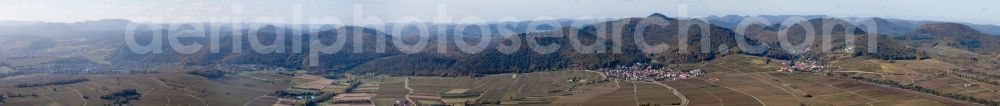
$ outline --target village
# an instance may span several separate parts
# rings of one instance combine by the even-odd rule
[[[614,68],[608,68],[595,70],[606,75],[610,78],[618,78],[628,80],[637,80],[654,81],[671,80],[692,78],[705,75],[705,72],[700,69],[686,70],[675,70],[667,67],[655,68],[651,65],[640,63],[635,64],[637,65],[629,66],[621,66]]]
[[[792,73],[801,72],[818,72],[823,70],[824,69],[830,68],[833,66],[826,64],[824,64],[814,60],[806,60],[804,61],[791,61],[786,63],[782,61],[784,67],[781,68],[776,71],[779,72],[788,72]]]

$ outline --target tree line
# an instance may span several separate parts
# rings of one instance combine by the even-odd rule
[[[89,79],[83,78],[81,79],[72,79],[64,80],[52,81],[44,83],[26,83],[18,84],[15,86],[19,88],[32,87],[48,86],[53,85],[61,85],[72,84],[82,82],[89,81]]]

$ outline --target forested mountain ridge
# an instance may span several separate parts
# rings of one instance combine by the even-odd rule
[[[915,30],[902,36],[897,37],[897,39],[905,40],[909,42],[913,45],[924,46],[929,46],[944,45],[979,53],[991,53],[989,54],[1000,52],[1000,37],[993,35],[985,34],[966,25],[955,23],[929,23],[921,26]]]

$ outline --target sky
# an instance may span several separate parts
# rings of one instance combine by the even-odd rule
[[[545,17],[573,19],[583,17],[643,17],[653,13],[662,13],[671,17],[703,17],[713,15],[823,15],[841,17],[880,17],[904,19],[961,22],[1000,25],[1000,6],[996,6],[1000,1],[988,0],[941,1],[937,0],[488,0],[276,0],[0,0],[0,20],[64,22],[74,22],[103,19],[126,19],[143,22],[212,22],[221,17],[240,18],[244,22],[289,22],[295,19],[307,20],[312,17],[335,17],[350,24],[359,13],[364,17],[377,17],[388,22],[394,22],[407,17],[428,21],[441,14],[455,20],[471,17],[481,18],[487,21],[497,21],[503,17],[514,17],[521,20],[527,20]],[[272,18],[280,20],[265,21]]]

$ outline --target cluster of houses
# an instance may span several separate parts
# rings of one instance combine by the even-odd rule
[[[650,81],[671,80],[692,78],[705,75],[705,74],[702,70],[698,69],[692,70],[674,70],[666,67],[660,68],[654,68],[651,66],[642,64],[638,64],[634,66],[621,66],[614,68],[596,70],[606,75],[611,78],[618,78],[628,80],[645,80]]]
[[[832,66],[819,63],[818,61],[811,60],[807,60],[805,61],[792,61],[788,63],[786,63],[788,67],[783,67],[776,71],[781,72],[814,72],[829,68]]]

